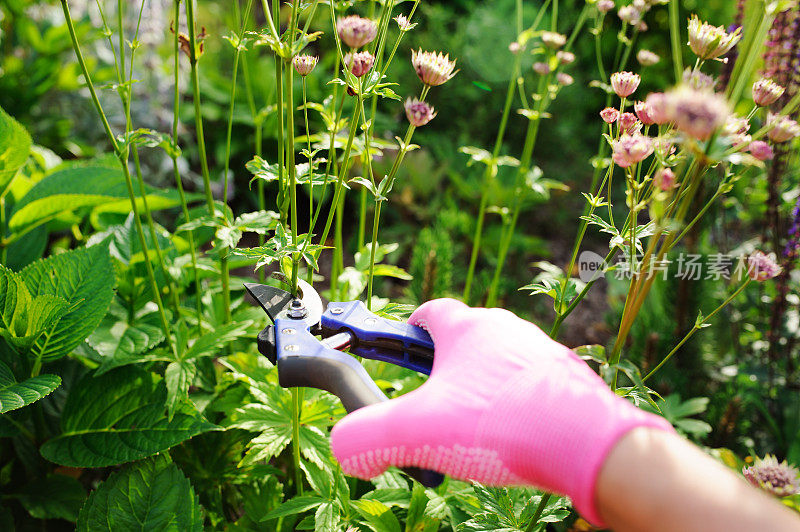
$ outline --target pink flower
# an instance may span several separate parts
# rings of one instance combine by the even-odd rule
[[[704,73],[698,70],[694,70],[687,67],[684,71],[682,77],[683,83],[697,90],[702,90],[713,91],[717,81],[711,76]]]
[[[655,151],[661,159],[666,158],[674,154],[676,150],[672,140],[668,137],[658,137],[653,140]]]
[[[407,118],[414,127],[421,127],[429,123],[437,114],[429,104],[423,101],[409,98],[406,101],[404,106]]]
[[[647,98],[645,102],[648,116],[650,117],[655,124],[662,125],[670,122],[670,118],[668,112],[666,95],[663,93],[651,93]]]
[[[544,31],[541,35],[541,39],[544,45],[549,48],[554,49],[560,48],[566,44],[567,37],[565,35],[555,32],[548,31]]]
[[[615,4],[614,0],[599,0],[596,5],[599,12],[606,13],[615,8]]]
[[[303,55],[299,55],[294,57],[292,61],[294,67],[299,74],[304,77],[311,73],[314,69],[318,63],[319,57],[307,55]]]
[[[559,84],[563,86],[568,86],[574,84],[574,78],[568,74],[561,72],[557,74],[556,78]]]
[[[365,50],[364,52],[354,53],[349,53],[345,55],[344,60],[345,64],[353,75],[359,78],[368,73],[371,69],[374,63],[374,56]]]
[[[756,105],[764,107],[770,105],[779,99],[784,93],[785,89],[770,79],[762,78],[755,82],[752,89],[753,100]]]
[[[686,86],[681,86],[666,93],[665,111],[670,121],[674,123],[677,129],[696,139],[704,141],[709,139],[714,132],[725,123],[730,113],[728,103],[724,97],[713,92],[697,90]]]
[[[756,458],[755,462],[752,466],[743,468],[742,472],[745,478],[753,485],[777,497],[786,497],[800,493],[800,471],[796,468],[790,465],[785,461],[779,463],[775,456],[771,455],[767,455],[762,459]]]
[[[674,189],[676,185],[676,178],[674,172],[669,168],[662,168],[655,173],[654,180],[654,185],[659,189],[663,191],[668,191]]]
[[[632,5],[627,5],[619,8],[618,13],[619,18],[624,22],[634,25],[638,24],[641,20],[641,12]]]
[[[445,55],[441,53],[431,52],[419,50],[420,51],[412,51],[412,63],[419,78],[426,85],[431,86],[439,86],[445,83],[454,77],[459,71],[455,71],[456,61],[449,59],[449,55]]]
[[[616,109],[611,107],[607,107],[600,112],[601,117],[606,123],[611,124],[617,121],[620,115],[619,111]]]
[[[641,81],[640,75],[629,72],[618,72],[611,75],[611,84],[614,91],[620,98],[626,98],[635,92]]]
[[[405,32],[409,31],[418,25],[415,23],[410,23],[406,16],[401,14],[397,16],[392,20],[395,20],[401,32]]]
[[[761,141],[754,141],[749,145],[748,150],[751,154],[754,157],[760,161],[770,160],[774,158],[774,152],[768,143]]]
[[[544,62],[535,62],[532,68],[536,73],[541,75],[545,75],[549,74],[551,70],[548,64]]]
[[[643,49],[637,53],[637,59],[640,64],[644,66],[651,66],[657,64],[660,60],[660,56],[649,50]]]
[[[787,117],[771,113],[768,114],[767,124],[773,128],[768,132],[768,136],[774,143],[781,143],[786,142],[800,135],[800,125],[795,121]]]
[[[654,149],[652,139],[637,133],[633,135],[623,134],[620,138],[612,142],[613,156],[613,161],[620,167],[625,168],[629,167],[640,162],[653,153]]]
[[[571,52],[561,50],[556,53],[556,57],[560,64],[565,65],[570,64],[574,62],[576,58],[575,54]]]
[[[509,51],[514,55],[518,54],[521,49],[521,46],[519,42],[515,41],[516,42],[512,42],[509,46]]]
[[[697,15],[693,15],[689,22],[688,28],[689,38],[689,45],[693,52],[701,59],[715,59],[724,55],[736,45],[742,36],[741,26],[731,33],[726,32],[722,26],[715,26],[700,21]]]
[[[642,124],[646,125],[651,125],[655,123],[655,121],[652,116],[650,107],[647,103],[642,101],[639,101],[634,104],[634,108],[635,112]]]
[[[774,254],[771,256],[766,254],[761,251],[756,251],[748,258],[748,274],[752,280],[762,282],[777,277],[782,272],[782,268],[775,262]]]
[[[353,15],[338,19],[337,23],[338,35],[343,42],[349,47],[354,49],[359,48],[368,44],[374,40],[377,34],[377,23],[371,19],[363,18],[357,15]]]
[[[621,129],[631,134],[631,131],[638,122],[637,118],[634,114],[629,112],[625,112],[620,115],[619,120],[619,124]]]

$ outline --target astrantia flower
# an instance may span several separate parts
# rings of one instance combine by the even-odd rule
[[[601,117],[606,123],[611,124],[617,121],[620,115],[619,110],[611,107],[607,107],[600,112]]]
[[[752,139],[748,132],[750,128],[750,123],[746,118],[738,117],[732,115],[727,120],[722,129],[722,134],[730,139],[733,146],[738,147],[743,147],[747,146],[751,143]]]
[[[344,63],[353,75],[360,78],[369,72],[373,65],[374,61],[374,56],[365,50],[364,52],[346,54],[344,58]]]
[[[568,86],[573,84],[574,82],[574,78],[568,74],[562,72],[557,74],[556,78],[559,84],[563,86]]]
[[[425,85],[432,86],[438,86],[444,84],[455,76],[458,71],[455,71],[456,61],[449,60],[449,55],[445,55],[441,53],[422,51],[412,51],[412,63],[418,76]]]
[[[626,131],[624,132],[632,133],[635,127],[638,123],[638,120],[635,114],[628,112],[621,114],[619,118],[619,123],[621,130]]]
[[[305,55],[298,55],[293,58],[292,62],[297,72],[302,76],[306,76],[313,71],[317,64],[318,64],[319,58],[315,56]]]
[[[535,62],[532,67],[535,72],[540,75],[545,75],[549,74],[551,70],[549,64],[544,62]]]
[[[715,131],[724,124],[731,113],[726,99],[722,96],[709,91],[701,91],[685,86],[681,86],[666,93],[665,107],[664,111],[670,122],[673,122],[678,130],[698,140],[708,140]]]
[[[800,493],[800,472],[794,467],[789,465],[786,461],[778,462],[775,456],[770,455],[766,455],[763,460],[757,458],[753,466],[743,468],[742,472],[746,479],[753,485],[778,497],[785,497]]]
[[[368,44],[374,40],[377,34],[377,23],[371,19],[363,18],[357,15],[353,15],[338,19],[337,24],[338,33],[341,40],[348,46],[352,48],[359,48]]]
[[[657,64],[660,60],[660,56],[649,50],[642,49],[637,54],[637,59],[640,64],[644,66],[651,66]]]
[[[668,136],[661,136],[663,137],[658,137],[653,140],[655,151],[660,158],[664,159],[675,153],[676,149],[672,138]]]
[[[716,84],[715,79],[711,76],[704,73],[698,70],[695,70],[687,67],[684,71],[682,77],[683,84],[688,86],[697,90],[712,90]]]
[[[414,98],[413,101],[410,97],[405,103],[406,116],[411,124],[416,127],[421,127],[429,123],[437,115],[432,106],[425,102]]]
[[[760,251],[755,251],[748,259],[748,275],[753,280],[761,282],[777,277],[781,273],[782,269],[777,263],[773,255],[768,255]]]
[[[575,61],[576,57],[574,53],[562,50],[556,53],[556,57],[560,64],[565,65],[573,63]]]
[[[662,125],[670,122],[670,118],[667,105],[668,104],[666,96],[664,93],[650,93],[647,98],[645,104],[648,110],[648,115],[655,124]]]
[[[641,20],[641,12],[631,5],[621,7],[618,11],[618,15],[621,20],[628,23],[632,25],[638,24]]]
[[[635,112],[642,124],[647,125],[651,125],[655,123],[655,121],[651,113],[650,107],[647,103],[642,101],[637,101],[639,102],[635,102],[634,107]]]
[[[641,81],[641,77],[637,74],[629,72],[618,72],[611,75],[611,84],[614,91],[620,98],[626,98],[635,92]]]
[[[742,37],[742,31],[740,27],[731,33],[726,32],[722,26],[714,26],[704,22],[701,22],[697,15],[693,15],[689,22],[688,30],[689,34],[689,45],[693,52],[700,58],[705,60],[718,58],[724,55],[734,47]]]
[[[613,153],[613,160],[618,166],[625,168],[629,167],[643,160],[653,153],[654,149],[652,139],[637,133],[633,135],[624,134],[618,139],[613,141],[612,145]]]
[[[767,124],[773,128],[768,133],[769,139],[776,143],[781,143],[786,142],[800,135],[800,125],[795,121],[787,117],[771,113],[768,114]]]
[[[400,30],[404,32],[409,31],[418,25],[415,23],[411,23],[405,15],[400,14],[392,20],[395,20]]]
[[[754,157],[760,161],[765,161],[770,160],[774,158],[774,152],[768,143],[761,141],[754,141],[749,144],[748,150],[751,154]]]
[[[668,191],[674,189],[676,185],[676,180],[674,172],[669,168],[663,168],[658,170],[654,176],[654,185],[659,189],[663,191]]]
[[[784,94],[785,89],[770,79],[762,78],[755,82],[752,89],[752,92],[754,103],[759,106],[769,106],[780,98]]]
[[[541,35],[541,39],[544,45],[552,49],[556,49],[560,48],[565,45],[567,39],[565,35],[555,32],[548,31],[544,31]]]
[[[599,12],[603,13],[607,13],[615,7],[615,3],[614,0],[599,0],[596,5]]]

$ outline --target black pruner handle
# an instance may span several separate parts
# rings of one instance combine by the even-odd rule
[[[325,390],[337,396],[347,411],[352,412],[361,408],[389,400],[374,382],[360,363],[352,356],[324,345],[311,334],[301,321],[278,319],[275,323],[274,330],[278,372],[280,385],[285,388],[308,387]],[[444,476],[437,472],[415,468],[403,468],[404,472],[427,487],[436,487],[442,483]]]

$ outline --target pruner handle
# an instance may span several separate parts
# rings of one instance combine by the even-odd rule
[[[348,412],[389,400],[370,377],[364,368],[354,357],[320,343],[300,321],[286,319],[277,319],[274,326],[275,343],[280,386],[285,388],[308,387],[325,390],[337,396]],[[403,471],[427,487],[437,487],[443,480],[441,473],[415,468],[404,468]]]

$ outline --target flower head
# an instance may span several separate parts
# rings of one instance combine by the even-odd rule
[[[672,169],[668,168],[659,169],[654,176],[654,185],[659,189],[663,191],[668,191],[674,189],[676,185],[676,178]]]
[[[618,72],[611,75],[611,84],[614,91],[620,98],[626,98],[635,92],[641,81],[641,77],[637,74],[629,72]]]
[[[412,23],[408,20],[406,16],[402,14],[397,16],[392,20],[395,20],[401,32],[405,32],[409,31],[418,25],[416,23]]]
[[[606,13],[615,8],[615,4],[614,0],[599,0],[596,5],[599,12]]]
[[[509,44],[509,51],[513,54],[515,55],[519,53],[522,48],[521,44],[519,42],[515,41]]]
[[[556,49],[560,48],[565,45],[567,39],[565,35],[555,32],[548,31],[544,31],[541,35],[541,39],[544,45],[552,49]]]
[[[294,67],[299,74],[304,77],[311,73],[314,69],[318,63],[319,57],[307,55],[303,55],[299,55],[294,57],[292,61]]]
[[[629,167],[643,160],[653,153],[654,149],[652,139],[635,132],[633,135],[624,134],[618,139],[613,141],[612,145],[613,153],[613,161],[619,166],[623,168]]]
[[[367,51],[345,54],[344,63],[353,75],[359,78],[368,73],[372,67],[375,59],[373,55]]]
[[[770,160],[774,158],[774,152],[768,143],[761,141],[754,141],[749,144],[748,150],[753,157],[760,161],[765,161]]]
[[[684,71],[682,77],[683,84],[687,85],[697,90],[713,90],[716,83],[715,79],[711,76],[704,73],[698,70],[695,70],[687,67]]]
[[[371,19],[363,18],[357,15],[353,15],[338,19],[337,23],[338,34],[341,40],[348,46],[354,49],[359,48],[368,44],[374,40],[377,34],[377,23]]]
[[[716,59],[730,51],[738,42],[742,36],[742,31],[739,27],[731,33],[726,32],[722,26],[714,26],[705,22],[701,22],[697,15],[693,15],[690,20],[688,26],[689,38],[689,45],[693,52],[701,59]]]
[[[786,116],[776,115],[778,114],[768,113],[767,124],[773,128],[768,132],[768,136],[774,143],[781,143],[786,142],[800,135],[800,126],[796,121],[791,119]]]
[[[753,280],[761,282],[777,277],[782,272],[782,268],[775,262],[774,254],[768,255],[760,251],[755,251],[748,259],[748,275]]]
[[[687,86],[681,86],[666,93],[664,112],[669,122],[673,122],[678,130],[698,140],[707,141],[715,131],[725,123],[730,113],[728,103],[724,97],[713,92],[697,90]]]
[[[532,67],[534,71],[538,74],[543,76],[549,74],[551,71],[549,64],[545,62],[535,62]]]
[[[568,86],[574,84],[574,79],[571,75],[561,72],[557,74],[556,78],[558,82],[561,86]]]
[[[779,497],[784,497],[800,493],[800,472],[794,467],[789,465],[786,461],[778,462],[775,456],[767,455],[762,459],[756,459],[754,465],[743,468],[742,472],[746,479],[753,485],[767,492]]]
[[[637,116],[641,122],[645,125],[651,125],[655,123],[655,121],[651,113],[650,105],[643,101],[639,101],[634,103],[634,110]]]
[[[412,51],[412,63],[418,76],[425,85],[432,86],[438,86],[443,84],[450,80],[459,72],[455,70],[456,60],[450,61],[449,56],[441,53],[422,51],[418,51]]]
[[[650,93],[646,99],[645,103],[648,115],[655,124],[662,125],[670,122],[670,117],[668,113],[667,100],[665,93]]]
[[[622,130],[630,134],[635,130],[637,125],[641,126],[635,114],[629,112],[625,112],[620,115],[619,120],[619,125]]]
[[[754,103],[759,106],[769,106],[780,98],[784,94],[785,89],[770,79],[762,78],[755,82],[752,89],[752,92]]]
[[[414,98],[413,100],[410,98],[406,100],[405,105],[404,105],[407,118],[414,127],[421,127],[429,123],[437,115],[432,106],[425,102]]]
[[[749,121],[745,118],[732,115],[727,119],[725,124],[722,129],[722,134],[730,139],[733,146],[738,147],[746,147],[751,143],[752,138],[748,133],[750,126]]]
[[[570,64],[574,62],[576,58],[575,54],[571,52],[561,50],[556,53],[556,57],[560,64],[565,65]]]
[[[615,108],[611,107],[607,107],[600,112],[600,116],[606,123],[611,124],[617,121],[620,115],[619,111]]]
[[[619,8],[618,13],[619,18],[624,22],[626,22],[632,25],[637,25],[641,20],[642,13],[632,5],[628,5]]]
[[[642,49],[637,54],[637,59],[639,63],[643,66],[651,66],[657,64],[660,60],[660,56],[650,50]]]

